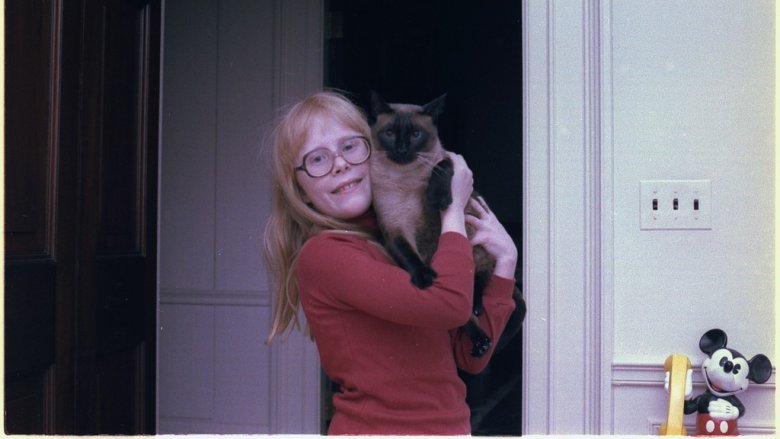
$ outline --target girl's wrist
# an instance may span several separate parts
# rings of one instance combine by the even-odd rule
[[[505,278],[513,279],[515,276],[516,267],[517,263],[517,257],[506,256],[496,259],[496,263],[494,271],[495,275]]]
[[[496,260],[496,265],[494,273],[502,277],[509,278],[514,278],[517,266],[518,256],[518,252],[516,247],[513,245],[499,252],[494,256]]]
[[[456,232],[466,236],[465,219],[465,214],[463,209],[454,209],[451,207],[441,212],[441,234],[448,232]]]

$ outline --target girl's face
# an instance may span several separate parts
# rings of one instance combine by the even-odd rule
[[[349,128],[333,118],[321,115],[313,117],[308,139],[296,156],[295,166],[301,166],[307,153],[322,148],[328,149],[333,160],[333,166],[329,173],[317,178],[311,176],[305,171],[301,169],[295,171],[297,181],[304,193],[304,201],[311,204],[320,212],[337,219],[346,220],[357,217],[368,210],[372,201],[368,161],[355,165],[349,163],[341,156],[343,144],[348,141],[362,135],[361,133]]]

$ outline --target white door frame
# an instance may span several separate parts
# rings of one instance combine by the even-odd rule
[[[324,0],[275,0],[274,35],[274,62],[273,107],[279,109],[323,87],[323,42]],[[271,347],[271,401],[270,434],[320,434],[321,374],[317,350],[313,342],[296,330],[276,338]]]
[[[608,106],[610,91],[608,43],[610,39],[608,16],[610,1],[523,0],[523,189],[523,286],[528,308],[524,329],[523,392],[523,434],[609,434],[613,428],[609,425],[612,345],[612,283],[611,154],[611,119]]]
[[[523,434],[609,434],[612,343],[612,243],[611,158],[611,118],[609,106],[601,104],[610,97],[609,58],[609,0],[562,1],[558,0],[523,0],[523,244],[523,284],[528,310],[524,329]],[[324,8],[323,0],[276,0],[274,101],[277,108],[322,87],[323,67],[322,63]],[[319,433],[320,424],[320,369],[315,345],[296,331],[285,341],[276,341],[272,349],[271,433]]]

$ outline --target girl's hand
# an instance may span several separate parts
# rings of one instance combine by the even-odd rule
[[[469,202],[473,189],[473,176],[472,172],[467,165],[465,159],[459,154],[448,152],[449,157],[453,164],[453,175],[451,183],[452,202],[451,207],[457,209],[464,210]]]
[[[454,231],[466,236],[465,223],[465,208],[468,203],[473,190],[473,175],[462,156],[448,151],[448,155],[453,164],[453,174],[451,185],[452,202],[445,210],[441,212],[442,226],[442,233],[450,231]]]
[[[475,229],[471,241],[472,245],[480,245],[496,259],[496,267],[494,273],[498,276],[511,279],[515,278],[515,272],[518,256],[518,251],[511,237],[481,197],[470,199],[469,206],[474,213],[466,214],[465,221]]]

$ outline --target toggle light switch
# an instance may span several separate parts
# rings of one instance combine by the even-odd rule
[[[711,180],[641,180],[640,185],[640,212],[641,220],[640,225],[642,230],[663,229],[673,230],[680,229],[706,230],[711,229]]]

